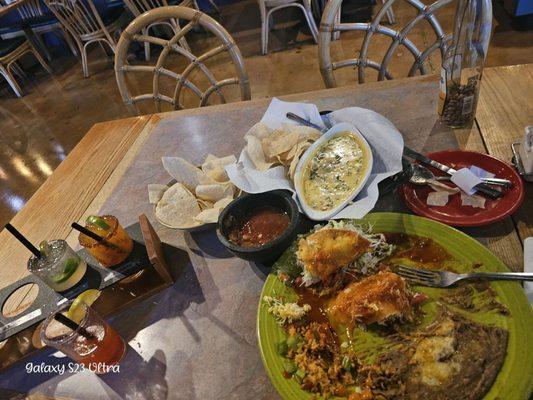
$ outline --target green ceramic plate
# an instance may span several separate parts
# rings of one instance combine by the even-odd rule
[[[503,366],[492,388],[485,397],[485,399],[527,400],[533,391],[533,312],[519,284],[514,282],[495,282],[491,284],[498,294],[498,300],[507,306],[510,311],[510,316],[505,316],[495,313],[477,314],[471,318],[483,323],[497,325],[509,331],[507,355]],[[478,270],[495,271],[507,271],[506,266],[480,243],[462,232],[443,224],[424,218],[411,215],[395,213],[373,213],[358,222],[371,224],[375,232],[401,232],[430,238],[446,249],[457,260],[465,271],[476,261],[484,265]],[[292,379],[283,378],[282,357],[276,353],[276,344],[285,337],[284,331],[267,311],[267,307],[260,301],[258,311],[257,328],[259,345],[264,365],[271,381],[283,399],[313,399],[312,395],[300,389],[299,385]],[[261,296],[285,296],[288,300],[297,298],[292,290],[281,283],[274,274],[270,274],[265,283]],[[424,289],[421,290],[429,294],[442,289]]]

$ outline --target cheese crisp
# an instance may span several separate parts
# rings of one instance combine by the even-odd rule
[[[342,229],[321,229],[299,241],[297,255],[298,260],[311,275],[321,280],[325,280],[331,275],[343,268],[351,264],[369,248],[369,241],[354,231]]]
[[[375,322],[383,323],[392,318],[397,317],[403,318],[411,315],[410,296],[404,279],[393,273],[383,271],[357,282],[351,284],[341,291],[331,304],[328,311],[332,315],[334,319],[344,324],[351,325],[357,323],[370,324]]]

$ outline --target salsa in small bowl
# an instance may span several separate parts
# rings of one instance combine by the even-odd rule
[[[248,260],[259,262],[267,262],[276,260],[295,238],[300,218],[298,207],[292,196],[291,192],[283,190],[275,190],[257,194],[249,194],[238,198],[228,205],[220,215],[217,230],[217,235],[222,244],[237,257]]]

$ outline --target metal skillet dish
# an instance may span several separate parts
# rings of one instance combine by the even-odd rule
[[[505,360],[488,392],[481,398],[488,399],[528,399],[533,390],[533,383],[530,378],[533,373],[533,314],[520,285],[516,283],[506,282],[495,282],[490,284],[496,295],[498,301],[508,309],[509,315],[489,312],[466,316],[476,322],[505,329],[508,333],[508,339]],[[373,232],[383,232],[402,233],[431,239],[448,253],[455,261],[454,265],[458,272],[464,272],[475,263],[483,263],[479,270],[494,271],[507,271],[506,266],[476,240],[446,225],[421,217],[396,213],[374,213],[356,222],[372,226]],[[277,344],[287,337],[283,328],[277,324],[273,315],[268,312],[268,306],[261,300],[259,304],[257,320],[257,331],[260,350],[264,365],[271,381],[283,399],[312,399],[317,397],[311,392],[303,390],[294,378],[288,379],[284,377],[284,357],[278,354]],[[298,296],[293,289],[283,284],[273,272],[266,279],[261,296],[277,296],[292,301]],[[425,318],[432,319],[436,314],[437,300],[451,289],[441,289],[414,287],[417,291],[427,294],[430,299],[422,307]],[[285,253],[277,263],[286,262],[287,258]]]

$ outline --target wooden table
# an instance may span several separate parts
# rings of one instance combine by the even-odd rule
[[[235,103],[222,106],[143,116],[96,124],[15,217],[11,222],[35,244],[44,239],[65,238],[72,244],[76,244],[76,235],[70,228],[70,222],[84,220],[86,216],[101,210],[115,213],[125,225],[134,221],[138,212],[148,208],[145,183],[155,183],[163,177],[159,160],[161,155],[175,155],[187,157],[193,162],[200,162],[210,150],[218,155],[237,154],[242,146],[244,133],[261,117],[269,102],[268,98],[242,103]],[[285,96],[281,98],[290,101],[305,101],[317,104],[320,110],[332,110],[349,106],[361,106],[380,112],[392,121],[406,137],[406,144],[422,151],[442,150],[442,142],[464,149],[486,152],[507,161],[511,158],[510,143],[521,137],[525,125],[533,123],[533,64],[528,65],[492,68],[485,69],[476,123],[471,129],[453,130],[443,127],[436,122],[437,77],[432,76],[366,84]],[[482,242],[513,270],[522,270],[522,241],[533,234],[533,187],[526,183],[527,190],[525,203],[512,217],[486,227],[464,230]],[[0,259],[6,260],[0,274],[1,283],[5,286],[28,274],[25,266],[29,253],[4,230],[0,234]],[[183,245],[203,252],[202,239],[186,237]],[[23,293],[4,307],[9,312],[24,304],[27,293]],[[166,144],[172,153],[152,154],[152,149]],[[144,157],[148,160],[141,170],[134,162]],[[175,232],[164,232],[163,239],[174,240]],[[191,260],[206,263],[201,259],[192,252]],[[201,280],[200,285],[212,285]],[[236,335],[237,340],[248,340]],[[229,327],[219,325],[222,330]]]

